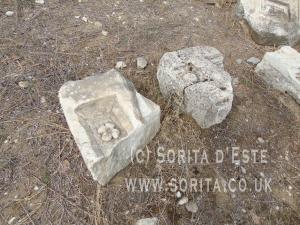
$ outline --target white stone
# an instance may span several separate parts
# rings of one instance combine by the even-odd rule
[[[15,222],[17,218],[16,217],[12,217],[8,222],[9,225],[14,223]]]
[[[107,36],[108,34],[108,32],[104,30],[102,30],[102,34],[103,36]]]
[[[293,97],[300,105],[300,54],[294,49],[288,46],[285,46],[274,52],[267,52],[260,63],[256,66],[256,72],[261,78],[265,80],[267,84],[276,89],[284,93],[287,93]]]
[[[147,218],[138,220],[135,224],[136,225],[158,225],[158,218],[154,217],[152,218]]]
[[[44,4],[45,3],[44,0],[35,0],[35,3],[38,4]]]
[[[242,64],[243,60],[242,59],[238,59],[236,60],[237,64]]]
[[[34,185],[34,191],[38,191],[39,189],[40,188],[36,185],[35,187]]]
[[[117,129],[113,129],[112,132],[112,136],[114,139],[118,139],[120,135],[120,131]]]
[[[300,40],[300,7],[299,0],[239,0],[237,12],[238,16],[246,20],[252,30],[251,34],[254,41],[259,44],[268,45],[285,45],[283,44],[296,45]]]
[[[262,137],[258,137],[257,141],[259,141],[257,142],[261,144],[265,143],[264,139]]]
[[[190,202],[188,202],[185,206],[187,211],[191,212],[192,213],[196,213],[198,211],[198,207],[196,203],[192,201]]]
[[[12,11],[8,11],[4,14],[9,17],[14,15],[14,12]]]
[[[184,205],[188,203],[188,198],[186,197],[181,198],[178,202],[178,205]]]
[[[106,124],[105,122],[105,127],[109,129],[111,129],[115,128],[115,124],[111,122],[107,122]]]
[[[111,141],[113,137],[111,133],[110,132],[106,132],[102,134],[101,138],[104,142],[108,142]]]
[[[179,191],[176,192],[176,197],[179,198],[183,197],[182,196],[181,192]]]
[[[42,104],[46,104],[46,98],[43,96],[42,96],[40,101],[41,101]]]
[[[101,125],[98,129],[98,134],[102,134],[106,132],[106,128],[105,125]]]
[[[127,67],[126,63],[123,61],[118,61],[116,64],[115,68],[118,69],[122,69]]]
[[[29,82],[27,81],[21,81],[17,84],[22,88],[28,88],[29,86]]]
[[[146,59],[143,57],[138,57],[137,60],[137,68],[141,69],[145,69],[146,68],[148,63]]]
[[[257,65],[260,61],[261,60],[255,57],[252,57],[248,59],[247,62],[248,64],[253,65]]]
[[[84,22],[88,22],[88,18],[84,16],[81,18]]]
[[[233,90],[231,82],[231,77],[228,73],[224,71],[223,60],[223,56],[217,49],[206,46],[199,46],[166,53],[165,53],[161,59],[159,65],[157,75],[161,92],[165,98],[172,103],[174,107],[192,116],[202,128],[206,128],[222,122],[231,111],[233,98]]]
[[[117,70],[111,70],[103,74],[98,74],[79,81],[70,81],[63,85],[59,92],[59,99],[68,124],[84,160],[94,179],[103,185],[107,184],[111,178],[130,163],[133,154],[139,149],[144,148],[146,144],[150,142],[160,128],[160,107],[148,99],[137,93],[132,83],[124,78]],[[113,122],[115,126],[120,132],[118,139],[112,139],[106,142],[102,140],[104,132],[102,135],[97,132],[99,128],[109,121]],[[106,129],[106,133],[111,134],[111,130]]]

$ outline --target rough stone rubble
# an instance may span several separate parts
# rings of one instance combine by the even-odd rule
[[[232,107],[233,95],[233,90],[231,82],[231,77],[228,73],[224,71],[223,60],[223,56],[217,49],[206,46],[199,46],[197,47],[188,48],[177,51],[165,53],[161,59],[159,65],[157,75],[161,92],[166,99],[171,101],[175,107],[192,116],[202,128],[207,128],[222,122],[229,113]]]
[[[252,37],[257,44],[268,45],[285,45],[287,44],[293,46],[300,42],[300,5],[299,0],[280,0],[282,1],[274,0],[239,0],[237,11],[237,15],[241,18],[245,19],[249,25],[251,29],[251,33]]]
[[[78,81],[70,81],[63,85],[59,92],[59,99],[68,124],[84,160],[94,179],[103,185],[107,184],[114,175],[129,164],[136,150],[142,148],[153,138],[160,128],[160,107],[148,99],[137,93],[132,83],[125,79],[120,73],[115,70],[111,70],[106,73],[97,75]]]
[[[290,95],[300,104],[300,54],[294,49],[288,46],[285,46],[274,52],[267,52],[263,58],[263,60],[257,65],[256,69],[256,73],[265,80],[267,84],[276,89],[284,93],[288,93]]]

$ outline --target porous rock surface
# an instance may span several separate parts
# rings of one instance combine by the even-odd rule
[[[215,48],[207,46],[198,46],[196,47],[188,48],[172,52],[165,53],[161,59],[159,65],[157,75],[161,92],[165,98],[171,102],[175,107],[192,116],[202,128],[207,128],[222,122],[229,113],[232,107],[233,95],[233,90],[231,82],[231,77],[228,73],[224,71],[223,60],[223,55]]]

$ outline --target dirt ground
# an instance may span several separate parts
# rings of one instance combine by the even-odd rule
[[[221,9],[204,1],[188,0],[129,0],[125,1],[107,0],[46,0],[43,6],[27,0],[0,0],[0,196],[0,224],[49,224],[134,224],[136,220],[147,217],[158,217],[161,225],[213,224],[248,225],[296,225],[300,224],[300,136],[299,127],[300,107],[291,97],[268,88],[254,72],[254,67],[244,61],[253,56],[261,58],[266,51],[272,51],[278,48],[256,45],[250,38],[245,25],[234,18],[235,4],[225,4]],[[83,79],[98,71],[104,72],[114,67],[117,60],[124,60],[128,66],[121,72],[133,82],[139,92],[161,106],[161,130],[146,148],[151,152],[149,164],[132,164],[122,171],[107,185],[101,188],[91,177],[69,130],[58,101],[58,90],[65,81]],[[158,62],[164,52],[199,45],[208,45],[216,48],[224,54],[226,70],[235,78],[233,109],[224,122],[204,131],[190,118],[173,110],[160,93],[156,76]],[[178,199],[171,192],[129,192],[123,179],[134,177],[152,178],[161,177],[166,181],[173,177],[210,177],[223,180],[245,178],[253,186],[252,179],[260,177],[271,178],[272,192],[262,193],[252,191],[229,193],[217,193],[212,191],[200,193],[187,192],[183,194],[198,205],[198,213],[192,213],[177,204]],[[216,149],[238,146],[242,149],[267,149],[268,163],[252,163],[237,165],[227,160],[220,164],[200,165],[157,165],[155,150],[161,145],[166,149],[206,149],[212,156]],[[150,62],[146,70],[137,70],[136,65],[137,56],[143,56]],[[19,81],[27,81],[28,87],[20,88]],[[10,17],[4,16],[8,9],[16,13]],[[243,64],[237,64],[236,59],[243,59]]]

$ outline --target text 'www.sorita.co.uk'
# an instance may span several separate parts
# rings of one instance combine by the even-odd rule
[[[272,192],[271,185],[271,178],[255,178],[252,183],[243,178],[238,180],[232,178],[227,181],[210,178],[199,178],[201,179],[192,178],[188,179],[182,178],[179,179],[173,178],[166,182],[161,178],[156,178],[152,179],[146,178],[125,178],[125,184],[128,192],[162,192],[166,191],[174,193],[178,191],[185,192],[240,192],[252,191],[259,192]]]

